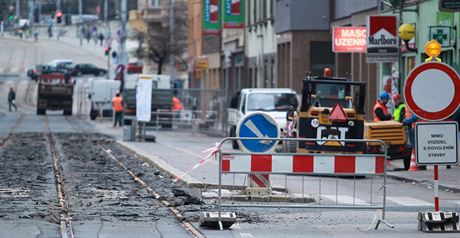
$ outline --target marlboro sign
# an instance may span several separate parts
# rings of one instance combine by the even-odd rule
[[[244,28],[244,1],[246,0],[223,0],[224,2],[224,28]]]
[[[398,61],[399,44],[397,33],[397,21],[396,16],[369,16],[367,23],[367,53],[366,58],[367,63],[394,62]]]
[[[221,0],[203,0],[203,33],[206,34],[220,34],[221,24]]]

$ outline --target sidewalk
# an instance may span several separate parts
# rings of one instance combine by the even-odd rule
[[[180,176],[194,166],[200,160],[205,156],[202,151],[213,146],[223,138],[220,137],[212,137],[198,133],[194,134],[190,132],[183,132],[175,130],[171,131],[156,131],[152,133],[157,137],[157,143],[147,142],[130,142],[122,141],[122,129],[118,128],[112,128],[110,123],[107,121],[103,123],[97,122],[94,124],[99,131],[113,135],[117,138],[118,143],[148,160],[173,176],[176,177]],[[217,174],[218,167],[217,162],[212,162],[199,167],[183,178],[184,182],[193,187],[215,187],[218,180]],[[433,186],[433,167],[430,165],[426,171],[417,171],[413,172],[405,171],[391,171],[395,168],[403,168],[401,160],[391,161],[390,171],[388,177],[399,180],[409,181]],[[449,190],[455,192],[460,192],[460,166],[453,166],[449,170],[444,166],[440,166],[439,179],[440,189]],[[223,185],[232,185],[231,178],[224,178]],[[235,184],[241,184],[242,175]],[[223,148],[230,150],[230,144]]]
[[[427,170],[415,171],[392,171],[387,173],[388,177],[395,179],[405,181],[403,180],[433,186],[434,182],[434,173],[433,166],[427,166]],[[449,190],[455,192],[460,193],[460,166],[451,166],[451,169],[446,169],[446,166],[438,166],[439,170],[439,188],[445,190]]]

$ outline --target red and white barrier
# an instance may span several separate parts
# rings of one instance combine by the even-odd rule
[[[360,174],[364,175],[369,174],[383,174],[385,161],[384,156],[374,156],[362,155],[353,156],[343,155],[339,156],[335,155],[270,155],[256,154],[248,155],[223,154],[222,159],[222,173],[252,173],[256,172],[279,173],[298,173],[321,174]]]

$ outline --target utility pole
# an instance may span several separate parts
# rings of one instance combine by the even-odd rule
[[[121,0],[121,12],[120,10],[121,16],[120,15],[121,25],[120,39],[119,46],[119,64],[123,65],[125,68],[123,75],[123,80],[126,79],[127,64],[126,43],[127,31],[126,33],[127,15],[127,0]],[[124,82],[122,84],[123,86],[122,88],[124,92]]]
[[[28,0],[28,17],[29,23],[29,27],[31,30],[33,25],[34,19],[34,0]]]
[[[108,40],[111,41],[111,30],[108,19],[108,0],[104,0],[104,19],[106,27],[106,37],[105,35],[106,41]]]
[[[83,19],[82,12],[83,8],[82,4],[82,0],[79,0],[79,16],[80,20],[79,27],[79,39],[80,47],[83,43]]]
[[[16,18],[19,19],[20,19],[20,1],[18,0],[16,0]]]
[[[104,0],[104,20],[107,25],[108,19],[108,0]]]
[[[40,24],[41,18],[42,4],[41,0],[38,0],[38,20]]]
[[[402,56],[401,49],[399,49],[398,52],[398,79],[397,86],[399,95],[400,94],[402,93],[402,76],[403,78]],[[400,6],[399,13],[399,24],[401,24],[403,15],[404,1],[405,0],[400,0],[399,3],[399,8]],[[398,38],[398,43],[399,48],[400,48],[402,40],[399,36]]]
[[[169,24],[170,44],[170,61],[169,66],[171,79],[174,83],[175,77],[175,56],[176,55],[172,54],[172,50],[175,45],[174,28],[174,16],[175,12],[174,10],[175,4],[175,0],[169,0]]]
[[[57,0],[56,4],[57,10],[61,10],[61,0]]]

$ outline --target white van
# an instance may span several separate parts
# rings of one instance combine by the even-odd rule
[[[228,112],[229,136],[233,137],[236,136],[236,128],[238,123],[243,116],[251,112],[258,111],[262,111],[273,117],[277,122],[280,129],[283,130],[286,125],[286,115],[290,108],[291,103],[293,102],[297,103],[297,98],[296,93],[294,90],[287,88],[249,88],[247,89],[242,89],[231,101],[230,109],[228,107]],[[238,144],[234,140],[233,145],[234,150],[238,148]]]
[[[108,117],[112,116],[112,106],[111,101],[115,94],[120,91],[120,86],[121,82],[117,80],[97,79],[92,81],[91,93],[90,94],[91,103],[90,120],[94,120],[98,117]]]

